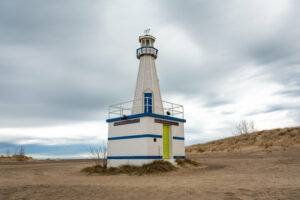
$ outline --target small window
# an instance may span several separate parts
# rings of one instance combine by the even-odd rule
[[[150,44],[148,38],[146,41],[146,46],[149,46]]]
[[[155,142],[158,140],[155,138],[152,140]]]

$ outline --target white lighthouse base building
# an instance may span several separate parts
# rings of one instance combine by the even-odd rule
[[[165,159],[172,162],[173,159],[185,157],[184,144],[184,120],[176,119],[178,120],[172,120],[159,117],[151,114],[155,116],[146,116],[136,117],[133,115],[124,120],[107,120],[109,124],[108,153],[108,167],[116,167],[129,164],[132,165],[140,165],[148,163],[158,159]]]

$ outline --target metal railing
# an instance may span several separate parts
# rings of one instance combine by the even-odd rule
[[[184,119],[184,107],[181,105],[165,101],[155,102],[153,98],[149,97],[145,97],[144,99],[141,99],[123,102],[116,104],[110,105],[109,107],[108,118],[114,118],[126,116],[134,114],[150,113],[159,114],[172,117],[180,118]],[[162,105],[163,106],[158,106],[158,105]]]
[[[138,48],[136,51],[137,58],[140,58],[140,56],[145,54],[152,55],[156,58],[158,53],[158,49],[157,49],[153,47],[140,47],[142,48]]]

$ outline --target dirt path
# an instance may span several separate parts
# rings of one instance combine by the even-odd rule
[[[0,200],[19,199],[28,199],[32,200],[39,199],[72,199],[76,200],[103,199],[141,199],[145,200],[150,199],[173,199],[177,200],[182,199],[300,199],[300,147],[295,147],[285,151],[280,151],[269,153],[224,153],[194,154],[188,155],[206,165],[206,168],[201,168],[183,169],[173,172],[159,175],[137,176],[120,175],[114,176],[90,176],[79,173],[79,169],[92,164],[90,161],[78,160],[62,161],[15,163],[0,162]]]

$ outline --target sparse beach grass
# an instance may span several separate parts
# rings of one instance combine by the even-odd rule
[[[118,167],[110,167],[106,168],[99,165],[95,165],[91,167],[87,167],[82,169],[81,172],[87,173],[90,174],[111,175],[121,174],[138,175],[152,174],[159,173],[168,172],[176,170],[175,166],[169,162],[161,160],[156,160],[151,163],[140,166],[129,165],[125,165]]]
[[[85,167],[80,171],[89,174],[111,175],[124,174],[135,175],[139,175],[154,174],[168,172],[176,170],[179,167],[188,167],[192,166],[195,167],[202,166],[201,164],[195,161],[188,158],[182,159],[177,159],[175,160],[178,166],[178,167],[175,166],[171,163],[167,161],[161,160],[157,160],[152,162],[148,164],[145,164],[141,166],[129,165],[125,165],[118,167],[104,167],[100,165],[96,165],[89,167]]]
[[[202,165],[198,162],[193,160],[192,160],[188,158],[182,159],[177,158],[176,161],[177,164],[182,167],[193,166],[197,167]]]
[[[25,155],[19,155],[5,156],[1,156],[0,154],[0,161],[29,161],[33,160],[33,158]]]

